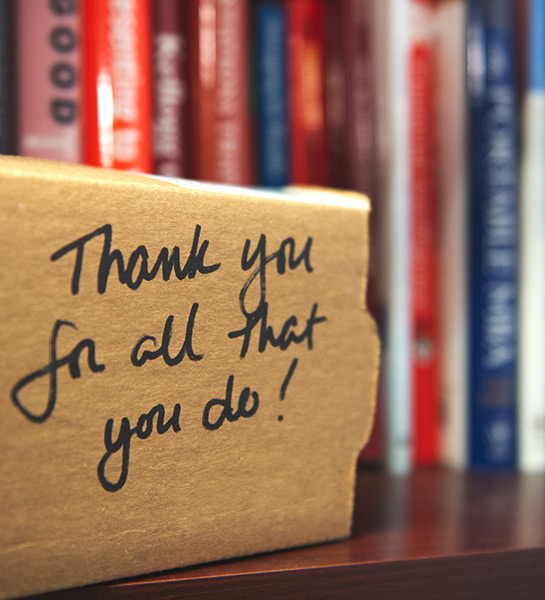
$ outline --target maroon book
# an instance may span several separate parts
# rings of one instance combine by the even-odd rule
[[[191,165],[190,176],[196,179],[238,185],[251,185],[254,181],[254,168],[251,147],[251,121],[249,97],[249,38],[247,4],[244,0],[197,0],[189,5],[189,82],[191,145]]]
[[[346,187],[374,196],[376,166],[375,131],[374,125],[375,121],[373,73],[372,38],[372,0],[348,0],[342,4],[344,21],[343,31],[344,51],[346,70],[345,78],[346,84],[345,100],[346,134]]]
[[[327,29],[326,34],[326,114],[327,134],[328,140],[327,147],[328,151],[329,173],[331,187],[340,188],[346,188],[346,108],[345,94],[346,86],[346,65],[343,38],[345,34],[344,27],[344,4],[340,4],[334,0],[328,0],[326,4]]]
[[[158,174],[173,177],[187,177],[187,114],[188,110],[187,61],[187,20],[184,8],[186,5],[176,0],[155,0],[152,5],[153,9],[153,80],[154,98],[153,143],[154,171]]]

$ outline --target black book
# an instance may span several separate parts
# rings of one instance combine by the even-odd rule
[[[0,154],[16,154],[16,113],[15,90],[15,0],[0,0]]]

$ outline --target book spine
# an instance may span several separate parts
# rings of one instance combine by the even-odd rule
[[[113,104],[111,50],[109,41],[107,24],[108,20],[107,2],[103,1],[80,0],[83,26],[81,31],[82,47],[82,78],[83,162],[88,165],[112,168],[114,159],[113,124]]]
[[[15,6],[13,0],[0,0],[0,154],[16,154],[16,98],[15,61]]]
[[[469,335],[469,459],[471,468],[514,468],[516,464],[516,445],[517,296],[518,230],[517,114],[514,66],[513,3],[509,0],[470,0],[468,10],[468,45],[469,181],[470,262]]]
[[[250,116],[248,58],[249,36],[247,6],[243,0],[198,0],[190,5],[190,70],[189,81],[191,124],[191,135],[193,154],[191,176],[196,179],[238,185],[251,185],[255,179],[251,143],[251,120]]]
[[[346,83],[346,65],[344,51],[345,20],[344,13],[347,5],[328,1],[326,5],[326,21],[327,25],[326,36],[326,116],[329,176],[329,185],[335,188],[346,189]]]
[[[388,277],[388,314],[386,323],[388,351],[387,398],[388,410],[387,466],[392,473],[405,474],[412,466],[412,455],[413,433],[411,425],[412,401],[410,392],[412,388],[410,366],[410,246],[409,157],[408,66],[409,34],[407,25],[410,13],[409,0],[391,0],[391,6],[389,31],[392,47],[390,59],[388,99],[390,110],[390,131],[393,154],[388,177],[388,192],[387,239],[391,249]]]
[[[282,2],[260,1],[254,6],[254,14],[256,77],[257,138],[258,142],[258,184],[266,186],[278,187],[287,185],[290,181],[288,147],[287,77],[286,36],[286,8]]]
[[[367,307],[377,322],[381,338],[384,338],[384,316],[381,288],[384,273],[381,255],[382,222],[385,215],[383,197],[379,194],[378,171],[377,82],[376,65],[379,51],[377,43],[381,36],[377,29],[375,18],[377,7],[372,0],[353,0],[339,5],[329,1],[328,22],[332,22],[335,13],[340,15],[341,26],[336,28],[337,39],[342,51],[339,58],[342,70],[341,81],[343,85],[338,92],[342,99],[342,106],[339,111],[343,122],[336,135],[340,140],[342,151],[340,160],[341,184],[343,188],[358,189],[370,196],[372,204],[369,228],[369,259],[367,297]],[[381,465],[385,458],[385,439],[383,423],[386,417],[385,406],[384,378],[382,373],[379,379],[377,394],[378,400],[374,427],[369,441],[360,456],[360,462]],[[329,95],[327,108],[330,115]],[[332,134],[327,144],[331,145]]]
[[[545,472],[545,273],[543,262],[545,255],[545,29],[545,0],[530,0],[528,7],[528,44],[525,55],[527,59],[527,82],[523,97],[523,103],[520,220],[520,290],[519,333],[520,337],[518,382],[519,402],[519,442],[518,465],[522,472]]]
[[[435,147],[435,56],[433,33],[433,4],[428,0],[411,0],[411,37],[409,61],[410,145],[411,265],[410,274],[412,351],[411,355],[413,426],[413,459],[415,465],[434,464],[438,457],[439,406],[438,281],[437,201]]]
[[[82,0],[84,65],[84,113],[85,127],[84,160],[87,164],[124,170],[151,173],[152,167],[151,59],[151,23],[150,6],[148,0]]]
[[[378,188],[380,208],[380,250],[381,270],[379,290],[381,308],[383,369],[383,412],[384,450],[387,469],[394,474],[405,474],[412,468],[412,427],[410,351],[410,287],[409,282],[410,262],[409,143],[408,80],[409,58],[409,0],[390,0],[373,4],[375,68],[377,96],[377,108]]]
[[[299,0],[287,3],[288,15],[288,45],[289,59],[288,92],[290,112],[290,153],[292,182],[299,184],[328,185],[325,95],[325,51],[326,43],[325,4],[320,0]]]
[[[190,145],[193,151],[188,158],[191,178],[215,181],[219,179],[216,166],[218,161],[216,155],[216,50],[216,0],[197,0],[189,5],[189,46],[188,50],[189,70],[188,88],[190,121],[189,125]]]
[[[157,0],[152,4],[153,12],[153,68],[154,110],[153,135],[154,161],[154,170],[156,174],[173,177],[183,177],[187,175],[187,114],[188,110],[187,69],[187,32],[184,5],[176,0]]]
[[[20,155],[72,162],[79,162],[81,158],[80,145],[81,122],[80,115],[80,57],[79,38],[80,22],[77,1],[51,2],[44,0],[22,0],[16,4],[17,104],[17,150]]]
[[[147,173],[152,172],[152,127],[151,92],[152,88],[151,69],[151,23],[150,4],[148,0],[110,0],[110,40],[112,51],[112,78],[114,145],[114,168]]]
[[[467,5],[465,0],[438,2],[436,18],[437,90],[438,177],[440,249],[439,287],[441,366],[440,370],[441,420],[441,463],[453,468],[462,469],[467,463],[467,296],[467,258],[466,254],[467,238],[467,154],[466,75],[466,27]]]
[[[345,108],[345,133],[347,176],[345,184],[348,189],[355,190],[374,196],[376,166],[375,161],[376,154],[374,125],[375,121],[374,99],[373,92],[374,82],[372,58],[371,31],[372,25],[370,0],[349,0],[343,4],[344,13],[343,34],[346,75]]]

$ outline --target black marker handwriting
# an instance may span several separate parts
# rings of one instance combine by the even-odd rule
[[[32,422],[41,423],[47,420],[54,410],[57,398],[57,372],[63,366],[68,365],[70,374],[73,379],[79,378],[81,374],[79,362],[81,354],[86,349],[89,369],[94,373],[105,371],[105,365],[96,362],[96,349],[95,342],[89,338],[80,341],[70,353],[61,358],[57,358],[57,339],[60,329],[64,326],[77,329],[76,325],[70,321],[57,320],[53,327],[50,339],[50,362],[46,366],[31,373],[21,379],[16,383],[11,392],[11,398],[16,407]],[[28,385],[45,376],[49,376],[49,390],[47,402],[43,411],[35,412],[25,405],[20,396],[20,392]]]
[[[298,325],[298,318],[292,315],[285,321],[279,334],[275,335],[272,325],[268,324],[269,304],[264,300],[254,312],[246,315],[246,325],[242,328],[228,333],[228,337],[232,339],[243,337],[243,341],[240,353],[241,359],[246,356],[254,329],[259,326],[258,351],[262,354],[267,348],[268,344],[286,351],[291,344],[301,344],[306,340],[308,349],[313,350],[313,336],[314,326],[328,320],[325,316],[317,316],[318,304],[314,303],[304,329],[298,334],[292,329]]]
[[[135,366],[140,367],[145,364],[148,360],[154,360],[161,357],[168,366],[175,366],[182,362],[185,355],[191,361],[200,361],[204,355],[196,353],[193,348],[193,334],[194,324],[199,304],[195,302],[192,306],[187,322],[186,329],[185,338],[181,348],[175,356],[171,356],[169,348],[172,332],[172,323],[175,317],[171,314],[166,320],[163,331],[161,345],[157,348],[157,339],[150,335],[146,335],[141,338],[134,347],[131,353],[131,363]],[[150,340],[157,349],[155,350],[142,349],[142,346]]]
[[[303,330],[298,333],[294,330],[298,325],[298,318],[294,315],[290,316],[283,324],[279,333],[275,334],[273,326],[269,324],[269,305],[266,294],[267,288],[266,282],[267,264],[276,260],[276,272],[281,275],[288,270],[293,270],[303,264],[307,273],[313,273],[310,258],[312,243],[312,237],[308,237],[300,254],[296,256],[295,239],[288,237],[282,241],[278,250],[268,255],[266,249],[267,239],[265,234],[261,234],[260,238],[255,250],[250,254],[250,239],[246,240],[242,253],[241,262],[241,268],[246,271],[254,267],[239,293],[239,304],[240,310],[246,321],[245,325],[241,328],[228,333],[229,339],[243,338],[239,357],[244,358],[247,354],[254,329],[259,328],[258,351],[262,353],[270,346],[286,350],[292,344],[299,344],[306,341],[309,350],[313,350],[313,336],[314,326],[327,320],[325,316],[318,314],[318,304],[314,303]],[[247,295],[253,283],[257,278],[259,282],[259,302],[254,310],[249,310],[247,303]]]
[[[128,417],[122,418],[117,438],[113,439],[113,431],[114,419],[110,418],[105,424],[104,443],[106,451],[99,463],[97,470],[99,482],[106,491],[115,492],[122,488],[126,482],[129,470],[131,438],[135,435],[141,440],[149,438],[154,428],[154,418],[156,417],[155,429],[158,434],[162,435],[170,429],[177,434],[181,429],[180,422],[181,404],[175,404],[171,417],[165,423],[165,408],[162,404],[158,404],[147,413],[141,414],[136,425],[132,428]],[[107,465],[111,457],[121,450],[121,466],[119,476],[112,481],[106,474]]]
[[[250,313],[246,306],[246,296],[254,280],[259,276],[260,296],[260,303],[265,300],[266,288],[266,268],[268,263],[276,260],[276,269],[278,274],[284,274],[286,271],[286,266],[290,270],[294,270],[303,262],[305,269],[310,274],[313,270],[310,261],[310,253],[312,245],[312,238],[308,237],[304,247],[299,256],[295,257],[295,240],[289,237],[282,241],[278,250],[267,256],[266,251],[266,247],[267,239],[265,234],[261,234],[259,241],[254,252],[249,256],[251,240],[247,239],[244,246],[241,261],[241,267],[245,272],[253,267],[258,259],[260,260],[255,268],[250,274],[239,294],[239,299],[241,310],[244,316],[248,316]]]
[[[241,418],[248,418],[252,416],[257,412],[259,405],[259,396],[257,392],[252,390],[248,387],[244,387],[240,393],[238,398],[237,409],[233,410],[232,402],[234,375],[230,375],[227,380],[225,398],[213,398],[207,403],[203,413],[202,422],[204,428],[211,431],[219,429],[225,421],[234,422]],[[214,420],[210,415],[215,407],[219,407],[221,409]],[[251,395],[252,403],[248,406]]]
[[[173,273],[178,280],[191,279],[195,277],[197,273],[208,274],[219,269],[220,263],[205,265],[205,257],[209,244],[208,240],[200,241],[201,226],[196,224],[191,249],[182,268],[179,246],[174,246],[170,252],[165,246],[161,249],[150,270],[148,261],[149,255],[146,246],[140,244],[130,255],[126,264],[121,249],[111,249],[112,243],[112,225],[106,224],[64,246],[51,255],[51,261],[56,261],[72,251],[76,252],[71,284],[71,293],[76,296],[79,292],[79,287],[86,244],[98,236],[103,236],[102,254],[97,269],[97,292],[102,295],[106,290],[113,263],[117,264],[117,274],[119,282],[133,290],[137,290],[143,281],[152,281],[162,269],[162,280],[168,281]]]

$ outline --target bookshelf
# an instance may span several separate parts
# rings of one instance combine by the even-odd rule
[[[397,598],[426,600],[447,599],[542,599],[545,582],[545,514],[542,507],[545,494],[545,477],[511,474],[455,472],[438,468],[419,468],[411,476],[392,477],[380,470],[364,469],[358,471],[354,531],[349,540],[183,569],[121,581],[42,595],[35,600],[101,599],[110,600],[153,598],[157,600],[221,598],[227,600],[282,598],[286,600],[367,598],[371,600]]]
[[[351,538],[340,542],[206,565],[42,595],[41,600],[141,598],[189,598],[256,599],[278,597],[287,598],[371,598],[480,598],[543,598],[545,582],[545,512],[543,508],[545,478],[541,476],[455,472],[438,468],[420,468],[410,475],[397,478],[379,470],[363,469],[358,473],[354,532]]]

